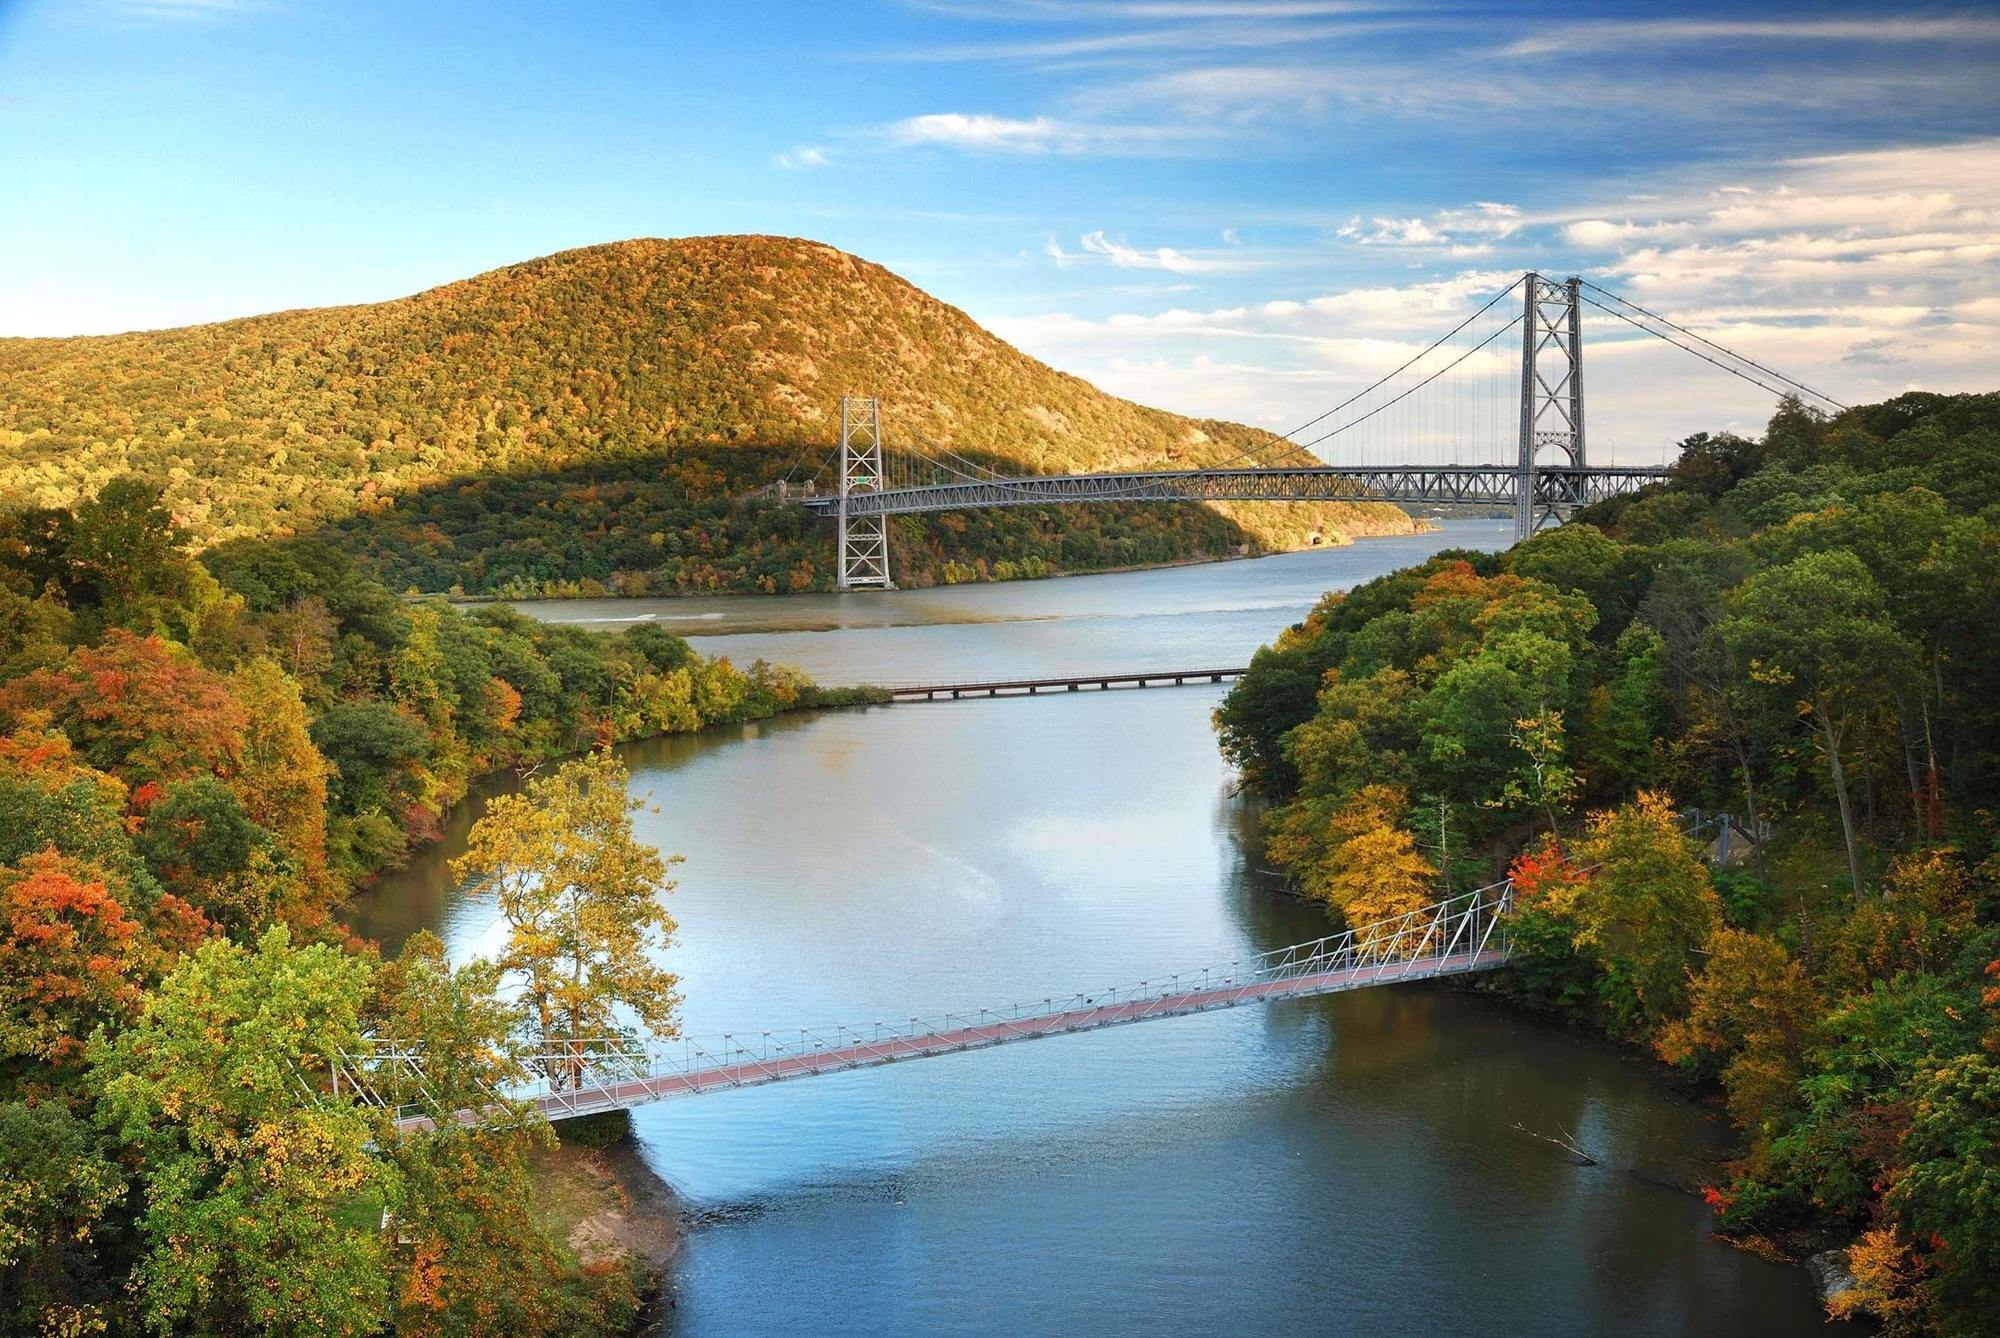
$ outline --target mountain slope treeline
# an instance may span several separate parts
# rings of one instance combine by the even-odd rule
[[[1259,656],[1216,714],[1223,746],[1253,788],[1269,798],[1268,854],[1302,889],[1356,923],[1512,872],[1518,901],[1506,989],[1654,1052],[1692,1079],[1718,1085],[1745,1145],[1728,1181],[1708,1189],[1723,1233],[1787,1255],[1841,1249],[1858,1284],[1832,1302],[1836,1314],[1873,1314],[1890,1334],[1994,1335],[2000,1295],[2000,396],[1910,394],[1824,420],[1787,402],[1759,441],[1703,434],[1685,441],[1671,483],[1601,505],[1500,555],[1453,553],[1327,599]],[[1729,813],[1735,859],[1711,869],[1720,852],[1715,813]]]
[[[671,590],[804,588],[828,583],[825,530],[777,508],[733,509],[731,499],[824,456],[835,438],[842,393],[880,395],[889,444],[966,453],[993,467],[1033,473],[1199,465],[1286,446],[1268,433],[1234,424],[1191,420],[1117,399],[1024,355],[885,269],[818,243],[750,236],[632,241],[559,253],[386,303],[288,312],[188,328],[89,338],[0,340],[0,507],[71,505],[122,474],[155,479],[194,543],[308,534],[335,524],[400,583],[480,593],[559,593],[564,583]],[[1238,508],[1227,521],[1208,508],[1068,508],[991,518],[968,532],[917,519],[902,525],[909,580],[973,578],[1005,557],[1073,569],[1298,544],[1309,534],[1407,532],[1413,523],[1393,506]],[[608,489],[635,519],[612,522],[618,563],[607,563],[561,536],[586,532],[549,512],[588,511]],[[515,543],[535,551],[493,572],[487,553]]]

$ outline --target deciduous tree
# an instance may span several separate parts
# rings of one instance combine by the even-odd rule
[[[500,964],[520,978],[532,1030],[547,1045],[606,1037],[622,1032],[621,1010],[627,1010],[656,1036],[674,1035],[677,981],[654,957],[669,944],[676,925],[660,900],[674,886],[665,875],[669,862],[633,836],[631,814],[644,806],[628,794],[626,769],[608,751],[566,763],[551,776],[533,781],[523,794],[496,797],[469,837],[466,853],[452,863],[455,875],[491,887],[511,933]]]
[[[1844,755],[1864,714],[1894,700],[1896,684],[1907,681],[1915,662],[1915,648],[1890,624],[1879,588],[1861,560],[1849,551],[1812,552],[1791,562],[1753,575],[1742,587],[1735,614],[1722,625],[1722,636],[1747,659],[1752,679],[1796,702],[1815,729],[1838,806],[1855,901],[1862,899],[1866,886]]]
[[[325,945],[297,946],[281,925],[249,948],[214,940],[185,957],[161,983],[132,1025],[91,1045],[101,1116],[115,1136],[131,1147],[149,1188],[139,1225],[143,1251],[133,1277],[144,1323],[156,1333],[211,1332],[366,1334],[379,1328],[388,1310],[379,1216],[390,1185],[389,1168],[370,1144],[374,1131],[358,1109],[305,1098],[336,1055],[355,1049],[371,971],[366,961]]]

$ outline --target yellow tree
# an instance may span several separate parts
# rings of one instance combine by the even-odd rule
[[[466,853],[452,864],[455,876],[482,881],[495,892],[511,935],[500,965],[520,980],[530,1025],[543,1045],[556,1046],[622,1033],[620,1009],[627,1010],[655,1036],[676,1035],[677,978],[658,964],[655,956],[671,943],[676,925],[659,898],[674,886],[665,873],[671,861],[634,838],[630,815],[643,805],[629,796],[627,771],[610,752],[599,752],[565,763],[554,775],[533,781],[523,794],[496,798],[470,835]]]
[[[1706,963],[1691,982],[1687,1015],[1667,1022],[1655,1040],[1656,1051],[1669,1063],[1689,1063],[1710,1055],[1724,1059],[1721,1075],[1730,1112],[1739,1125],[1761,1136],[1795,1104],[1803,1054],[1819,1010],[1817,997],[1800,964],[1774,939],[1750,931],[1721,927],[1712,932],[1705,947]]]
[[[1434,901],[1436,871],[1417,851],[1410,835],[1401,825],[1407,814],[1408,798],[1400,787],[1377,784],[1363,787],[1311,831],[1284,833],[1274,843],[1273,856],[1294,861],[1306,892],[1338,909],[1349,924],[1359,929],[1400,917]],[[1372,936],[1365,932],[1357,935],[1366,943]]]
[[[239,771],[228,781],[252,821],[275,834],[296,860],[306,888],[317,894],[308,905],[282,907],[288,918],[308,928],[325,920],[327,905],[336,891],[327,873],[328,765],[311,740],[305,708],[296,684],[270,658],[259,658],[236,672],[231,685],[248,712]]]

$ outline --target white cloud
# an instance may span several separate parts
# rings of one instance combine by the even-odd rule
[[[817,147],[806,146],[777,154],[773,160],[774,165],[783,170],[808,170],[828,166],[830,159],[826,151]]]
[[[1098,230],[1082,235],[1079,242],[1084,251],[1107,258],[1116,268],[1159,269],[1182,274],[1212,271],[1223,266],[1168,247],[1157,247],[1149,250],[1131,247],[1122,241],[1109,238],[1104,230]]]
[[[1375,217],[1366,227],[1358,220],[1338,230],[1337,236],[1366,245],[1385,245],[1402,246],[1425,245],[1440,242],[1444,236],[1422,218],[1393,218]]]
[[[2000,139],[1736,165],[1723,176],[1699,171],[1617,186],[1601,203],[1535,212],[1496,203],[1354,221],[1348,237],[1440,257],[1452,247],[1478,252],[1499,246],[1552,273],[1580,273],[1727,346],[1855,404],[1918,387],[1945,390],[1989,389],[2000,358]],[[1003,334],[1116,392],[1186,412],[1251,421],[1302,421],[1406,360],[1517,277],[1512,267],[1487,262],[1415,281],[1310,291],[1236,292],[1230,305],[1021,317],[996,324]],[[1590,308],[1585,325],[1592,375],[1592,431],[1604,459],[1649,460],[1689,431],[1719,427],[1756,432],[1770,412],[1770,396]],[[1518,357],[1517,346],[1502,337],[1471,357],[1463,369],[1500,377]],[[1160,253],[1120,244],[1131,267],[1165,268]]]
[[[947,112],[914,116],[885,126],[878,135],[884,143],[902,147],[940,147],[970,152],[1026,155],[1049,154],[1073,155],[1094,152],[1137,154],[1178,151],[1193,140],[1204,137],[1201,131],[1175,127],[1078,122],[1046,116],[1023,118],[986,114]]]

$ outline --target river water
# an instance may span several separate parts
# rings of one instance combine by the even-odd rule
[[[1217,1013],[641,1108],[633,1125],[650,1165],[682,1192],[698,1219],[675,1274],[680,1334],[1569,1333],[1780,1335],[1824,1332],[1805,1277],[1710,1240],[1707,1209],[1683,1190],[1728,1143],[1717,1119],[1669,1090],[1645,1061],[1469,993],[1409,985]],[[687,1032],[706,1035],[900,1019],[1070,993],[1247,955],[1324,933],[1323,915],[1284,896],[1260,863],[1253,819],[1217,753],[1208,717],[1224,689],[1206,686],[909,705],[790,718],[629,747],[643,837],[686,857],[672,899]],[[656,616],[708,653],[794,662],[830,684],[1240,663],[1321,595],[1453,547],[1501,547],[1505,522],[1461,522],[1438,533],[1242,562],[1029,583],[792,599],[568,602],[525,607],[538,616],[606,624]],[[469,803],[440,844],[353,908],[356,927],[393,946],[417,926],[435,928],[459,956],[498,947],[493,906],[452,886],[443,866],[478,809]],[[1514,1128],[1569,1133],[1600,1162],[1584,1166]]]

